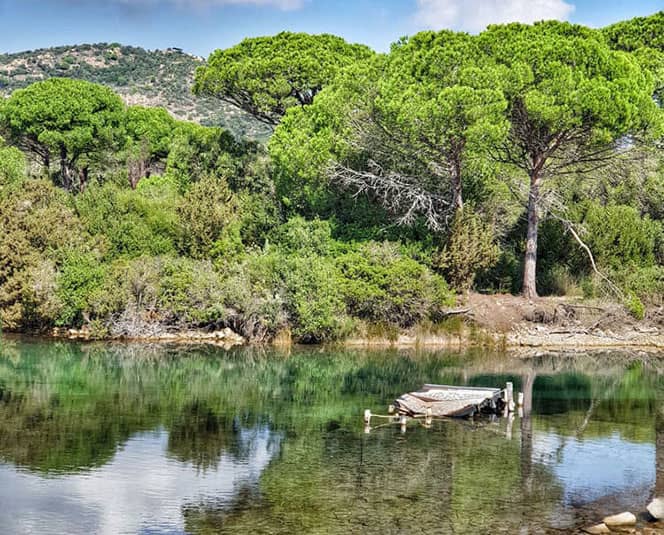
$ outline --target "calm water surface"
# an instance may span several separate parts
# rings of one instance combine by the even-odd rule
[[[607,514],[626,510],[641,511],[654,493],[664,495],[664,359],[621,353],[568,356],[513,357],[483,352],[465,354],[297,350],[288,353],[250,349],[235,350],[166,348],[141,345],[74,344],[3,338],[0,342],[0,534],[360,533],[568,533]],[[360,418],[365,407],[381,413],[395,397],[426,382],[499,386],[510,380],[533,397],[532,417],[475,422],[437,421],[430,430],[413,423],[403,435],[397,426],[376,427],[366,435]]]

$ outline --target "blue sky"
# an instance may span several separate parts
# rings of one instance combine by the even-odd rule
[[[489,23],[519,20],[525,22],[547,18],[567,20],[597,27],[635,16],[648,15],[664,8],[664,0],[631,0],[627,1],[593,0],[0,0],[0,52],[11,52],[63,44],[102,42],[118,42],[152,49],[176,46],[198,55],[207,56],[212,50],[233,45],[248,36],[272,34],[285,30],[334,33],[354,42],[365,43],[382,52],[397,38],[428,28],[438,29],[447,28],[476,32]]]

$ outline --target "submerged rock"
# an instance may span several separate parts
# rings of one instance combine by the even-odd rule
[[[606,524],[602,523],[596,525],[585,528],[583,528],[583,532],[592,535],[596,535],[607,534],[611,533],[610,529],[608,528]]]
[[[653,499],[647,507],[648,513],[654,518],[658,520],[664,519],[664,498],[658,497]]]
[[[602,522],[607,525],[606,526],[610,528],[615,527],[630,526],[635,525],[637,520],[635,515],[630,512],[624,512],[619,514],[605,517]]]

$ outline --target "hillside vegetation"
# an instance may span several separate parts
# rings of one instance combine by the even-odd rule
[[[66,46],[0,55],[0,92],[7,96],[16,89],[25,87],[35,82],[53,77],[66,77],[84,80],[109,86],[119,94],[128,105],[162,106],[179,119],[198,122],[205,125],[226,127],[237,136],[265,139],[271,130],[242,110],[213,98],[194,98],[191,91],[195,69],[205,64],[203,59],[185,53],[178,49],[152,50],[117,44],[98,43]]]
[[[661,322],[664,294],[664,113],[661,106],[663,16],[659,14],[602,30],[553,21],[492,26],[477,36],[447,31],[425,31],[395,43],[387,55],[333,36],[288,33],[248,39],[226,50],[214,52],[206,64],[175,51],[159,53],[178,61],[137,62],[159,82],[150,88],[167,100],[185,92],[188,102],[232,103],[275,130],[266,145],[235,137],[225,129],[177,119],[162,108],[127,104],[127,87],[137,88],[129,54],[110,45],[108,58],[85,52],[65,61],[65,56],[35,69],[96,73],[94,82],[58,76],[31,83],[29,70],[11,62],[9,84],[20,84],[0,106],[0,322],[6,330],[28,331],[83,327],[94,336],[150,336],[179,330],[231,328],[253,342],[290,337],[311,344],[376,333],[393,338],[403,329],[436,329],[465,291],[520,294],[532,302],[549,295],[612,301],[638,319]],[[178,67],[189,73],[192,93],[177,76]]]

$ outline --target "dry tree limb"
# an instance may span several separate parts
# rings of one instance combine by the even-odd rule
[[[625,295],[616,284],[612,282],[609,278],[600,271],[597,266],[591,250],[588,245],[584,242],[574,228],[573,224],[568,220],[551,212],[551,216],[561,222],[565,228],[570,233],[580,246],[586,253],[590,261],[594,273],[598,275],[621,300],[625,300]]]

